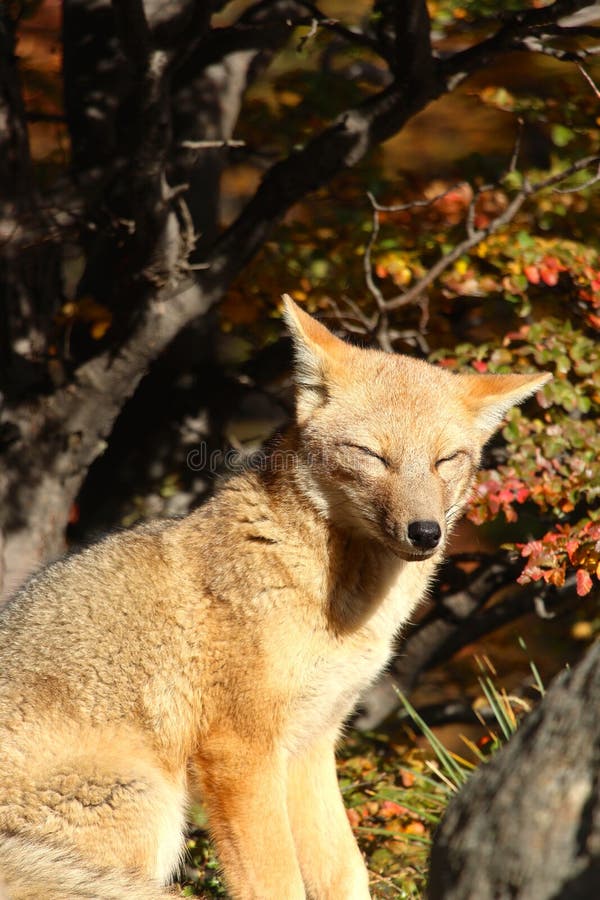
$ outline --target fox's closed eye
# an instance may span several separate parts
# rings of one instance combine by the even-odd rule
[[[388,462],[385,457],[370,448],[363,445],[356,444],[348,442],[343,445],[344,446],[355,450],[365,455],[378,460],[386,466],[388,466]]]
[[[436,469],[444,464],[449,463],[460,460],[463,457],[468,457],[469,455],[467,451],[463,450],[458,450],[453,453],[449,454],[438,459],[435,463]]]

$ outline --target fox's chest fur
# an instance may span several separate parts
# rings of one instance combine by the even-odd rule
[[[274,645],[273,676],[279,684],[285,684],[289,693],[289,716],[284,740],[289,750],[295,752],[326,732],[336,735],[366,690],[377,678],[393,654],[394,639],[426,591],[435,564],[429,563],[417,566],[404,563],[384,596],[378,601],[376,608],[368,611],[359,627],[344,634],[314,629],[311,634],[297,632],[296,654],[293,640],[283,658]],[[361,598],[365,606],[367,598]]]
[[[189,533],[177,539],[189,549],[194,539],[214,533],[211,526],[217,518],[230,521],[230,531],[217,543],[202,546],[203,561],[211,560],[197,581],[198,594],[207,597],[209,621],[220,615],[219,639],[206,633],[202,656],[209,670],[219,674],[212,690],[210,680],[205,690],[203,710],[207,731],[226,714],[244,729],[251,729],[253,721],[269,719],[280,743],[294,754],[324,734],[337,735],[362,694],[381,672],[392,654],[394,638],[425,593],[436,564],[435,559],[408,563],[376,546],[338,534],[303,505],[297,493],[289,499],[284,520],[254,482],[245,481],[243,494],[235,482],[206,514],[181,527]]]

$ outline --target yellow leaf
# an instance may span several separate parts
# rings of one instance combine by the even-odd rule
[[[278,93],[279,102],[283,105],[290,107],[296,107],[302,102],[303,96],[296,92],[289,90],[283,90]]]
[[[98,340],[102,339],[108,330],[110,326],[111,322],[110,318],[102,320],[96,321],[92,326],[90,330],[91,335],[94,340]]]

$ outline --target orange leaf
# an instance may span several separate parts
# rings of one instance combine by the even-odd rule
[[[350,824],[353,829],[359,826],[361,821],[361,817],[358,811],[354,808],[349,808],[351,809],[346,809],[346,815]]]
[[[394,801],[388,800],[384,800],[381,804],[379,812],[380,816],[386,819],[406,815],[408,811],[406,807],[402,806]]]
[[[540,280],[540,273],[536,265],[528,265],[524,267],[524,273],[528,281],[533,284],[539,284]]]
[[[413,786],[415,781],[415,777],[413,773],[406,770],[401,770],[400,775],[401,784],[405,788],[409,788]]]

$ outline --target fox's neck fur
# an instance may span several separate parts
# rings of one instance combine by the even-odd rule
[[[433,559],[409,563],[375,539],[369,539],[352,528],[336,523],[314,477],[315,460],[309,457],[303,444],[301,431],[295,425],[288,428],[271,447],[265,458],[265,464],[258,473],[248,473],[243,476],[246,490],[249,480],[259,492],[263,493],[274,521],[285,521],[289,527],[293,523],[297,538],[297,549],[311,556],[323,575],[322,591],[318,599],[328,630],[338,636],[348,635],[369,624],[389,599],[397,601],[404,580],[408,591],[415,579],[424,585],[418,596],[411,598],[411,609],[421,599],[428,581],[441,557],[439,552]],[[408,600],[407,596],[400,610],[389,609],[380,624],[387,629],[397,627],[405,617]],[[415,567],[412,575],[419,575],[416,579],[406,570]]]

